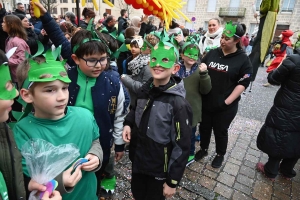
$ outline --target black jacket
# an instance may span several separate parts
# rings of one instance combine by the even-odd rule
[[[211,78],[212,90],[206,95],[202,95],[203,105],[203,111],[215,112],[223,110],[228,108],[237,104],[241,97],[238,98],[228,106],[225,103],[226,98],[230,95],[237,85],[243,85],[246,89],[250,83],[250,79],[252,72],[252,66],[250,61],[247,55],[242,49],[238,49],[236,52],[229,54],[225,56],[221,48],[217,48],[208,52],[201,61],[206,64]]]
[[[1,23],[0,30],[0,49],[5,52],[5,43],[6,39],[8,36],[8,34],[7,33],[3,31],[2,27],[3,19],[6,14],[6,12],[5,8],[1,8],[3,9],[0,9],[0,25]]]
[[[122,17],[119,17],[118,20],[118,34],[123,33],[124,33],[125,30],[128,26],[127,21],[128,20]]]
[[[25,15],[26,17],[26,13],[18,9],[16,9],[15,12],[13,12],[14,15],[19,14]]]
[[[27,28],[26,30],[28,38],[26,42],[28,45],[30,49],[31,53],[31,55],[33,55],[37,52],[38,48],[37,40],[38,42],[39,40],[42,44],[46,45],[48,43],[49,39],[49,37],[47,35],[43,36],[42,34],[38,34],[38,36],[31,28]]]
[[[270,156],[280,158],[300,158],[300,85],[300,54],[295,54],[287,57],[283,62],[281,66],[271,72],[268,76],[268,82],[275,85],[281,85],[275,97],[273,106],[271,108],[266,118],[265,123],[261,129],[257,138],[257,147]]]
[[[136,106],[132,108],[125,120],[124,125],[129,125],[131,128],[132,138],[130,146],[134,145],[136,148],[130,148],[131,159],[134,156],[132,172],[137,173],[145,174],[162,179],[166,179],[166,183],[173,188],[177,186],[182,177],[189,156],[192,127],[192,110],[185,98],[185,91],[183,83],[179,77],[173,77],[167,85],[156,87],[152,86],[153,78],[151,78],[138,90]]]

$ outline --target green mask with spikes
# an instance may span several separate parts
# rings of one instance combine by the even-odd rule
[[[170,43],[166,42],[159,42],[159,44],[154,47],[151,51],[150,62],[150,67],[155,67],[160,66],[164,68],[172,68],[175,63],[176,63],[177,59],[179,56],[178,50]]]
[[[7,63],[3,63],[5,64],[0,65],[0,99],[5,100],[9,100],[13,99],[18,95],[17,90],[15,87],[11,87],[12,83],[10,72]]]
[[[196,46],[188,47],[190,46],[186,47],[185,51],[184,52],[184,56],[186,56],[194,60],[198,60],[199,56],[199,50]]]
[[[232,36],[240,37],[235,34],[236,33],[236,29],[237,25],[233,25],[232,22],[233,21],[230,21],[226,23],[225,28],[223,32],[223,34],[224,34],[228,37],[234,37]]]

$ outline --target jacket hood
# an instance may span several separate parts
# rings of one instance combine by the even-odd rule
[[[245,53],[242,49],[238,49],[236,52],[228,54],[229,55],[224,56],[224,54],[220,46],[218,49],[217,49],[220,55],[220,56],[228,58],[233,57],[237,55],[239,55]]]
[[[186,95],[186,90],[185,90],[183,81],[180,77],[174,76],[172,76],[171,79],[173,81],[175,81],[175,84],[163,92],[173,94],[175,95],[182,96],[184,99]]]

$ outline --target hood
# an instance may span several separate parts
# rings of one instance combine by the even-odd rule
[[[174,76],[172,76],[171,79],[172,80],[176,83],[175,84],[163,92],[173,94],[178,96],[182,96],[184,99],[186,95],[186,90],[185,90],[183,81],[180,77]]]
[[[237,55],[239,55],[245,53],[242,49],[238,49],[236,52],[229,54],[225,56],[224,55],[223,51],[222,50],[220,46],[218,49],[217,47],[217,50],[220,56],[227,58],[233,57]]]
[[[292,30],[285,30],[283,31],[282,31],[281,35],[284,37],[288,37],[288,38],[292,36],[294,33]]]

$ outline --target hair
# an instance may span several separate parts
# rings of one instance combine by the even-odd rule
[[[22,14],[14,14],[18,17],[20,17],[18,18],[22,21],[25,17],[26,19],[26,16]]]
[[[175,22],[177,21],[173,20],[172,21],[170,25],[170,29],[173,29],[179,27],[179,24]]]
[[[125,38],[133,38],[131,37],[135,36],[135,31],[133,27],[129,27],[125,29],[124,34]]]
[[[245,34],[246,30],[246,25],[242,23],[239,23],[235,22],[231,24],[236,25],[237,25],[236,30],[236,31],[235,35],[237,35],[237,36],[233,36],[234,40],[235,41],[239,40],[239,41],[236,45],[237,48],[240,49],[242,48],[241,37]]]
[[[155,17],[153,16],[149,16],[148,19],[149,22],[147,23],[152,25],[154,23]]]
[[[139,47],[137,42],[135,40],[133,43],[133,39],[130,44],[130,47],[140,48],[139,49],[141,48]]]
[[[158,38],[152,34],[147,34],[149,35],[146,35],[145,39],[154,47],[158,42],[159,44],[159,38]]]
[[[121,9],[120,14],[122,17],[124,16],[127,11],[126,9]]]
[[[59,25],[61,30],[65,33],[65,32],[72,33],[70,34],[74,35],[76,31],[76,27],[70,22],[65,22],[67,21],[60,23],[60,25]]]
[[[77,32],[74,35],[71,40],[71,45],[72,51],[77,44],[81,44],[75,52],[73,52],[78,58],[82,58],[84,55],[88,55],[99,54],[97,53],[103,54],[107,53],[106,48],[106,46],[101,42],[92,40],[93,37],[91,32],[87,30],[83,29],[82,29]],[[82,41],[87,38],[91,40],[92,41],[87,42],[82,44]]]
[[[107,25],[109,22],[113,20],[113,16],[111,15],[107,17],[106,20]]]
[[[23,5],[23,3],[19,2],[18,4],[17,2],[17,7],[21,5]]]
[[[189,30],[184,28],[183,27],[182,32],[184,37],[191,35],[190,34]]]
[[[212,20],[216,20],[219,25],[221,24],[220,19],[218,18],[212,18],[208,20],[208,22]]]
[[[76,20],[75,22],[76,17],[74,13],[69,11],[65,13],[65,17],[71,18],[70,19],[71,22],[76,24]]]
[[[95,18],[96,15],[94,11],[90,9],[86,8],[84,8],[82,12],[82,15],[86,18],[87,17],[91,18]]]
[[[5,54],[5,52],[0,49],[0,65],[1,65],[6,62],[8,62],[8,60]]]
[[[27,41],[27,35],[26,31],[23,26],[21,20],[17,16],[13,15],[6,15],[4,18],[6,25],[8,29],[8,35],[12,37],[18,37],[26,41]]]
[[[103,17],[106,17],[107,15],[107,13],[105,11],[103,14]]]

